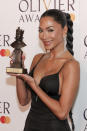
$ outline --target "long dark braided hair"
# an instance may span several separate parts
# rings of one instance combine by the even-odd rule
[[[66,13],[56,9],[52,9],[45,11],[41,16],[41,18],[40,19],[47,16],[51,17],[58,23],[62,26],[63,29],[65,26],[66,24],[68,29],[66,39],[67,40],[66,47],[71,54],[74,55],[73,48],[73,23],[70,17],[70,14]],[[72,124],[72,130],[74,131],[75,128],[72,116],[72,111],[70,110],[69,114]]]
[[[74,55],[73,48],[73,35],[72,37],[73,33],[73,23],[70,17],[70,14],[66,13],[65,14],[67,21],[67,25],[68,29],[67,34],[67,42],[66,46],[69,51],[72,55]]]
[[[67,42],[66,47],[71,54],[74,55],[73,48],[73,35],[72,37],[73,32],[73,28],[71,27],[73,27],[73,23],[70,18],[70,15],[67,13],[65,13],[59,10],[55,9],[52,9],[45,11],[41,16],[40,20],[43,16],[44,17],[49,16],[53,18],[56,22],[60,24],[62,27],[63,28],[64,28],[66,24],[68,29],[67,34],[67,39],[66,37]]]

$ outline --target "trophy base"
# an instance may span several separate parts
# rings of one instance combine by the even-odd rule
[[[6,73],[10,73],[21,74],[27,74],[27,69],[19,68],[6,67]]]

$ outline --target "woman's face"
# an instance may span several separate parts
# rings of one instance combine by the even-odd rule
[[[57,46],[58,45],[62,43],[63,43],[64,39],[64,33],[65,35],[64,31],[65,32],[64,30],[59,23],[58,23],[51,17],[46,16],[46,17],[41,18],[40,22],[39,31],[39,37],[40,39],[43,43],[46,50],[50,50]]]

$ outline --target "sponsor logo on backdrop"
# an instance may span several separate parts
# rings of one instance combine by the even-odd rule
[[[53,8],[55,9],[59,9],[63,11],[69,12],[73,12],[71,16],[72,16],[72,19],[74,19],[75,15],[73,14],[75,11],[75,0],[64,0],[66,1],[62,0],[36,0],[36,2],[35,4],[35,0],[20,0],[19,3],[18,7],[19,7],[20,16],[19,19],[19,23],[31,22],[35,22],[39,21],[40,17],[40,12],[41,12],[43,11],[42,9],[44,8],[44,12],[46,10]]]
[[[0,124],[9,124],[11,121],[9,114],[10,116],[10,103],[8,102],[1,102],[0,100]]]
[[[9,56],[10,54],[10,50],[8,49],[4,49],[3,47],[7,48],[8,47],[10,46],[9,42],[10,40],[10,36],[8,35],[0,35],[0,48],[1,48],[3,49],[0,49],[0,56],[4,57],[5,56]]]
[[[84,111],[83,115],[86,122],[87,122],[87,120],[87,107]],[[86,124],[84,130],[85,131],[87,131],[87,123]]]
[[[1,49],[0,52],[0,56],[4,57],[5,56],[10,56],[10,50],[8,49]]]
[[[86,48],[87,46],[87,34],[84,39],[84,44]],[[86,50],[84,57],[85,60],[87,57],[87,52]]]

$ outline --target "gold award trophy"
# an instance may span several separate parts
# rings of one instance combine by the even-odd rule
[[[23,41],[23,37],[24,31],[19,28],[21,27],[18,27],[17,31],[16,29],[16,35],[15,39],[16,39],[11,45],[14,49],[11,56],[12,60],[12,64],[11,62],[10,67],[6,67],[6,72],[9,73],[15,73],[20,74],[18,73],[22,74],[23,72],[23,74],[27,73],[27,69],[24,69],[23,64],[22,58],[23,50],[22,52],[21,48],[26,46],[26,45]]]

